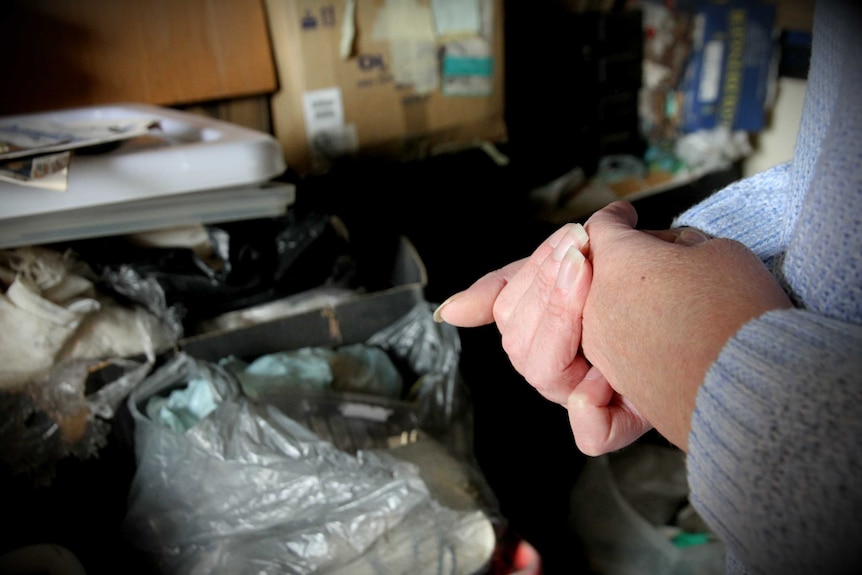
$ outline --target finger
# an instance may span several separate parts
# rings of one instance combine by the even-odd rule
[[[586,242],[586,235],[580,224],[566,224],[560,228],[540,245],[529,258],[524,258],[485,275],[465,290],[451,296],[434,311],[434,319],[439,322],[443,321],[459,327],[477,327],[495,322],[494,306],[504,289],[513,284],[499,309],[507,310],[522,292],[526,283],[535,273],[541,262],[576,225]],[[523,273],[519,272],[526,267]]]
[[[588,366],[584,357],[579,353],[583,307],[589,291],[592,274],[590,264],[576,247],[572,245],[564,256],[544,311],[532,337],[524,371],[525,378],[547,399],[565,406],[567,397],[586,374]],[[536,361],[540,356],[543,361]]]
[[[674,241],[674,243],[687,246],[694,246],[705,242],[713,238],[712,236],[702,231],[695,228],[683,227],[685,228],[679,228],[679,234]]]
[[[676,228],[664,230],[641,230],[645,233],[669,243],[673,243],[686,246],[693,246],[714,238],[712,236],[698,229],[689,227]]]
[[[638,217],[635,209],[631,203],[624,201],[615,201],[602,208],[591,215],[584,225],[585,229],[590,237],[596,240],[601,240],[605,234],[612,233],[617,233],[620,231],[630,231],[636,227]]]
[[[562,370],[575,358],[573,353],[563,363],[561,348],[567,349],[569,340],[574,336],[576,350],[580,335],[581,304],[570,312],[562,301],[562,296],[554,294],[561,266],[565,261],[568,270],[573,262],[578,268],[585,262],[581,250],[587,250],[587,240],[581,226],[573,226],[559,241],[554,249],[545,259],[534,273],[521,284],[517,284],[515,278],[498,300],[495,309],[495,315],[502,337],[502,345],[515,369],[542,392],[556,381]],[[576,332],[561,334],[563,340],[555,342],[552,349],[536,348],[534,338],[541,325],[549,320],[558,326],[571,317],[577,319]],[[563,316],[567,319],[549,318],[549,314]],[[576,277],[573,272],[566,276],[573,281]],[[526,273],[526,266],[519,271],[519,276]],[[551,363],[547,361],[552,353],[556,355]]]
[[[678,229],[669,229],[665,230],[641,230],[645,233],[668,243],[674,243],[679,236],[680,230]]]
[[[595,456],[617,450],[631,444],[652,428],[651,424],[639,414],[634,406],[615,392],[598,368],[593,366],[567,399],[566,406],[569,415],[570,425],[578,448],[586,455]]]
[[[489,324],[494,322],[493,308],[496,300],[500,293],[526,262],[526,258],[511,263],[504,267],[489,273],[482,277],[465,290],[451,296],[434,311],[434,320],[438,322],[444,321],[457,327],[476,327]]]
[[[581,246],[585,244],[580,226],[571,228],[557,242],[553,250],[549,253],[545,250],[545,257],[538,266],[525,264],[505,288],[496,302],[494,313],[498,327],[503,337],[503,346],[517,365],[520,358],[524,358],[529,351],[534,332],[547,311],[550,295],[556,280],[565,253],[576,245]],[[534,252],[533,258],[537,257],[540,251]]]
[[[503,332],[528,292],[537,301],[546,301],[547,294],[554,282],[558,265],[568,248],[574,245],[581,249],[586,249],[589,239],[581,224],[566,224],[537,248],[500,294],[495,304],[494,317]],[[519,314],[517,317],[519,321],[525,317],[534,319],[539,316],[524,316]],[[550,269],[546,263],[553,262]]]

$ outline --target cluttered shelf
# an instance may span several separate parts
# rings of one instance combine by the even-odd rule
[[[732,169],[752,155],[757,134],[767,128],[777,89],[777,54],[787,47],[786,36],[776,36],[777,6],[771,2],[754,2],[743,5],[707,2],[683,3],[671,6],[661,1],[626,2],[622,9],[599,11],[560,9],[550,15],[516,5],[508,13],[514,22],[508,37],[507,80],[509,87],[507,109],[511,153],[545,179],[533,179],[530,196],[541,218],[554,222],[581,219],[615,199],[634,201],[692,185]],[[536,77],[544,78],[543,90],[532,89]],[[553,118],[541,121],[538,110],[553,112]],[[745,59],[736,44],[745,41]]]

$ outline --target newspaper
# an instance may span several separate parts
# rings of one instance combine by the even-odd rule
[[[69,168],[74,150],[114,143],[144,135],[160,127],[158,120],[149,118],[101,120],[90,120],[78,122],[57,122],[41,118],[13,117],[0,120],[0,181],[65,192]]]

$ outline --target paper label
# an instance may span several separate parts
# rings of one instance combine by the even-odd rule
[[[461,41],[447,43],[444,49],[442,68],[443,74],[442,93],[448,96],[473,96],[482,97],[491,95],[493,89],[494,61],[490,44],[485,39],[477,37]]]
[[[701,102],[706,103],[713,103],[717,101],[720,93],[724,50],[724,43],[717,40],[708,42],[704,49],[702,69],[698,94]]]
[[[339,408],[344,417],[355,418],[359,418],[379,422],[385,422],[392,415],[393,411],[385,407],[366,404],[352,403],[346,403]]]
[[[390,47],[391,70],[397,84],[407,86],[412,86],[417,94],[428,94],[439,88],[439,62],[432,14],[428,7],[417,0],[386,0],[384,5],[377,13],[372,35],[375,40],[388,42]]]
[[[338,158],[355,154],[359,147],[356,125],[345,123],[342,95],[340,88],[328,88],[319,90],[310,91],[303,94],[303,107],[306,126],[306,134],[313,164],[320,168],[324,168]]]
[[[303,94],[303,107],[306,129],[309,135],[318,131],[340,127],[344,124],[344,116],[342,95],[340,89],[336,87],[310,91]]]
[[[481,17],[479,0],[432,0],[431,3],[437,37],[456,36],[475,36],[481,33]]]

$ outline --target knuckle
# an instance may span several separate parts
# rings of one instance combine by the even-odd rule
[[[495,323],[503,330],[508,323],[510,312],[510,308],[503,296],[497,298],[492,307],[492,313]]]

